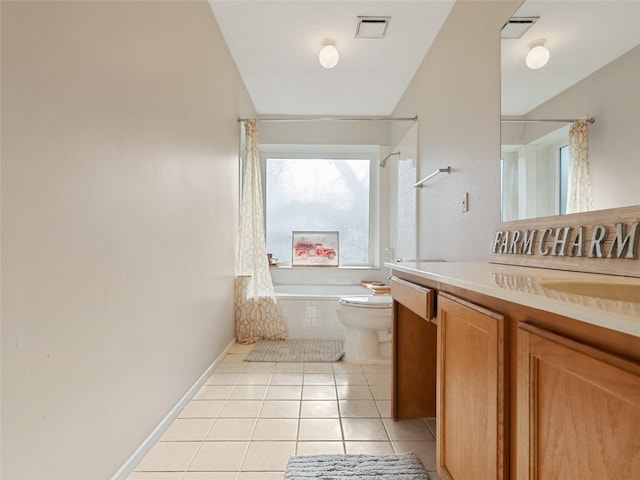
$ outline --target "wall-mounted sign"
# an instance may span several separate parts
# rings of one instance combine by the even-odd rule
[[[639,251],[640,247],[640,206],[630,207],[567,215],[504,222],[498,225],[491,246],[491,262],[516,265],[542,267],[578,271],[613,274],[640,277]]]

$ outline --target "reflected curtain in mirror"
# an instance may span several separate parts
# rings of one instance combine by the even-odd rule
[[[593,210],[593,203],[590,170],[588,158],[588,122],[585,120],[577,120],[571,126],[569,136],[570,159],[568,173],[567,196],[567,204],[566,213],[572,213],[585,212]]]
[[[282,340],[287,338],[287,330],[278,310],[266,252],[260,165],[258,148],[256,120],[244,120],[243,124],[244,130],[244,159],[242,172],[242,196],[240,204],[240,220],[236,263],[235,304],[236,340],[242,343],[253,343],[261,339]]]

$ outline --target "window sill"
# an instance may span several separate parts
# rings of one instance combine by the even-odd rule
[[[328,271],[334,269],[341,270],[378,270],[384,267],[381,266],[368,265],[358,266],[337,266],[339,267],[329,266],[324,267],[322,266],[302,266],[280,265],[270,265],[270,268],[274,269],[283,270],[307,270]]]

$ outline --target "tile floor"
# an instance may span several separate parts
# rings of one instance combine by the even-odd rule
[[[288,458],[293,455],[348,453],[402,453],[412,451],[419,456],[432,480],[439,478],[435,470],[435,419],[414,419],[394,422],[390,417],[391,381],[390,366],[372,366],[337,363],[263,363],[242,361],[252,346],[235,345],[227,356],[150,451],[140,462],[127,480],[282,480]]]

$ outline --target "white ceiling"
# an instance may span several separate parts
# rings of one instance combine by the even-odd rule
[[[348,1],[312,0],[208,0],[259,115],[337,116],[356,115],[390,115],[413,77],[454,4],[455,0],[354,0]],[[502,40],[502,115],[507,116],[523,115],[626,52],[640,43],[640,0],[527,0],[513,16],[540,16],[536,24],[518,40]],[[385,39],[354,39],[357,16],[391,16]],[[544,37],[551,54],[550,62],[540,70],[530,70],[525,66],[524,59],[530,42]],[[317,57],[323,38],[335,38],[341,59],[335,68],[327,70],[320,66]]]
[[[324,115],[328,116],[351,115],[390,115],[410,82],[454,4],[454,0],[373,1],[369,0],[335,1],[280,1],[208,0],[258,113],[262,115]],[[357,16],[391,16],[384,39],[354,39]],[[333,38],[340,53],[340,61],[334,69],[326,70],[318,63],[318,53],[324,38]]]
[[[506,116],[518,116],[526,113],[640,44],[640,0],[615,1],[611,0],[580,0],[576,1],[558,0],[553,1],[527,0],[513,16],[519,17],[536,16],[541,18],[519,39],[502,39],[502,114]],[[541,38],[545,39],[551,55],[548,64],[539,70],[530,70],[524,65],[529,43]]]

